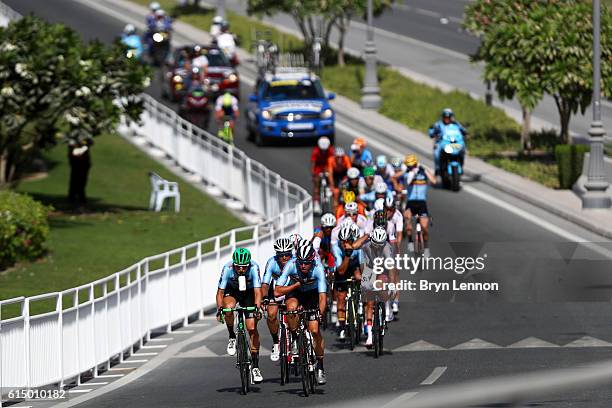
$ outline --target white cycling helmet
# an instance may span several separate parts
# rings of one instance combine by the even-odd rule
[[[157,2],[151,2],[149,6],[149,7],[152,12],[154,12],[161,8],[160,4]]]
[[[340,224],[340,227],[343,228],[350,225],[354,224],[354,222],[351,218],[345,217]]]
[[[335,150],[335,156],[337,157],[341,157],[345,155],[345,151],[344,148],[340,147],[336,147]]]
[[[292,252],[294,247],[292,241],[288,238],[280,238],[275,241],[274,246],[274,250],[277,254],[280,253],[285,253]]]
[[[124,34],[129,35],[134,34],[136,31],[136,29],[134,25],[132,24],[126,24],[123,31]]]
[[[219,25],[223,23],[223,17],[218,15],[214,17],[212,21],[213,21],[213,24]]]
[[[311,245],[311,241],[309,240],[304,238],[300,238],[297,243],[297,245],[296,247],[298,250],[303,247],[309,245]]]
[[[294,233],[289,236],[290,241],[293,243],[294,247],[297,245],[298,241],[302,239],[303,238],[299,235],[301,234]]]
[[[387,234],[386,230],[382,227],[375,227],[370,236],[370,239],[373,243],[378,244],[382,244],[386,242],[387,240]]]
[[[353,167],[352,167],[347,170],[347,177],[350,179],[354,179],[359,178],[360,172],[357,168]]]
[[[378,194],[382,194],[387,192],[387,184],[384,182],[380,182],[375,185],[375,193]]]
[[[155,16],[158,17],[162,17],[166,15],[165,11],[164,10],[160,8],[155,11]]]
[[[355,239],[359,238],[361,234],[361,230],[357,224],[355,222],[348,227],[350,228],[353,235],[353,239]]]
[[[320,150],[327,150],[330,146],[331,144],[330,139],[324,136],[320,138],[319,138],[317,143]]]
[[[395,207],[395,205],[394,198],[392,196],[388,196],[387,198],[386,196],[385,203],[386,207],[389,208]]]
[[[374,203],[374,210],[376,211],[380,211],[384,210],[385,203],[385,199],[379,198],[381,199],[377,199]]]
[[[395,157],[391,159],[391,163],[394,168],[397,169],[402,167],[403,162],[402,158],[396,157]]]
[[[333,214],[329,213],[325,213],[321,218],[321,226],[324,227],[334,227],[336,223],[336,218]]]
[[[303,261],[307,261],[312,262],[314,261],[316,256],[315,251],[310,241],[307,245],[302,246],[298,248],[296,256],[298,260]]]
[[[387,164],[387,157],[384,155],[378,155],[376,159],[376,167],[380,169],[383,168],[385,168]]]
[[[351,227],[352,223],[351,225],[343,226],[338,235],[338,239],[341,241],[353,240],[353,231]]]
[[[344,207],[345,212],[347,215],[352,214],[356,214],[358,211],[358,204],[355,202],[348,202],[350,203],[346,203]]]

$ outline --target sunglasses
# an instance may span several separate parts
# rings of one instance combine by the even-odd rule
[[[278,253],[277,256],[281,258],[285,258],[293,256],[291,252],[285,252],[283,253]]]
[[[314,261],[301,260],[297,260],[297,264],[300,265],[312,265],[316,262],[313,260]]]
[[[359,214],[356,212],[350,212],[352,213],[347,212],[346,215],[351,217],[356,216]]]
[[[243,272],[247,270],[249,267],[249,265],[238,265],[234,264],[234,266],[235,270]]]

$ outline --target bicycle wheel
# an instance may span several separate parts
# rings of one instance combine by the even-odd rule
[[[355,312],[354,303],[352,297],[346,301],[346,316],[345,327],[347,332],[346,334],[349,340],[349,346],[350,350],[353,350],[355,346],[355,335],[354,331],[355,325]]]
[[[237,364],[240,372],[241,384],[241,391],[243,395],[247,394],[249,390],[249,385],[250,377],[248,361],[246,354],[246,347],[244,333],[239,332],[237,336],[238,359]]]
[[[306,335],[308,346],[307,348],[308,352],[308,367],[309,381],[310,393],[313,394],[315,393],[316,382],[316,378],[315,374],[316,370],[316,356],[315,356],[313,340],[312,336],[309,332],[307,336]]]
[[[386,313],[386,307],[384,302],[380,302],[380,315],[379,322],[380,320],[379,335],[379,345],[380,355],[384,355],[384,339],[386,327],[386,319],[385,321]]]
[[[283,326],[280,329],[280,358],[281,380],[281,385],[285,385],[288,381],[289,376],[288,353],[287,354],[288,348],[288,343],[287,339],[286,330]]]
[[[307,352],[307,347],[305,335],[303,331],[300,331],[298,338],[299,362],[299,368],[303,390],[305,396],[308,397],[309,396],[308,363]]]
[[[355,305],[356,310],[355,317],[355,344],[358,345],[361,341],[364,328],[363,321],[363,315],[359,313],[360,306],[362,307],[361,311],[363,314],[363,305],[361,299],[360,292],[357,292],[357,296],[355,300]]]
[[[373,327],[371,328],[372,332],[373,341],[374,347],[374,358],[378,358],[380,354],[380,343],[379,345],[380,329],[381,324],[380,321],[380,311],[379,309],[380,303],[377,302],[374,312],[374,316]]]

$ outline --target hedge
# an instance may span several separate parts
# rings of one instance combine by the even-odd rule
[[[571,189],[573,185],[582,173],[584,154],[589,151],[589,145],[576,145],[560,144],[555,147],[555,155],[558,168],[559,185],[561,189]]]
[[[10,267],[20,260],[35,260],[44,254],[46,250],[46,242],[49,232],[49,227],[47,218],[50,208],[45,206],[26,195],[6,191],[0,193],[0,270]]]

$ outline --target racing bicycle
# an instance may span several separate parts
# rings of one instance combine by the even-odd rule
[[[223,127],[218,130],[218,137],[219,137],[223,140],[229,144],[233,144],[233,118],[230,116],[226,115],[223,119]]]
[[[237,342],[236,365],[240,372],[241,384],[241,391],[244,396],[250,391],[251,375],[251,370],[252,364],[248,337],[246,333],[244,313],[258,310],[256,306],[242,307],[238,307],[232,308],[222,308],[222,316],[228,312],[237,312],[238,318],[236,337]]]
[[[328,172],[320,172],[319,175],[319,200],[321,207],[321,215],[329,212],[333,212],[333,194],[328,182]]]
[[[363,330],[363,324],[364,320],[363,311],[363,306],[361,296],[360,282],[351,278],[343,280],[336,280],[336,283],[341,283],[345,282],[349,283],[346,299],[346,328],[348,332],[349,346],[350,350],[354,350],[354,347],[360,343]]]
[[[298,350],[297,361],[294,366],[297,371],[297,375],[301,378],[302,387],[305,396],[309,396],[309,394],[314,394],[316,385],[316,355],[315,355],[313,338],[308,328],[308,324],[307,317],[314,314],[318,317],[319,309],[314,309],[306,310],[300,309],[293,311],[281,311],[282,321],[285,322],[287,315],[299,315],[299,321],[297,347]],[[292,353],[288,353],[291,344],[289,341],[289,332],[284,323],[284,330],[281,334],[281,348],[281,386],[288,382],[289,370],[289,357],[293,358]]]

